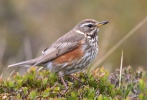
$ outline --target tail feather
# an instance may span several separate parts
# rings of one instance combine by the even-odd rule
[[[8,64],[8,68],[20,66],[24,66],[25,68],[25,65],[30,65],[30,66],[35,64],[37,60],[38,59],[31,59],[33,60],[29,60],[17,63],[9,65]]]

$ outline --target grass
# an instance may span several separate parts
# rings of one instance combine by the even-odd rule
[[[33,66],[27,73],[22,76],[18,73],[14,74],[12,79],[8,78],[8,79],[3,81],[1,77],[0,80],[0,99],[4,99],[2,100],[9,99],[17,99],[42,100],[50,99],[51,100],[146,100],[147,98],[147,90],[144,77],[145,77],[144,73],[140,70],[138,70],[135,75],[131,72],[133,71],[131,67],[124,68],[122,71],[122,75],[121,84],[119,88],[119,69],[117,69],[114,73],[110,73],[106,70],[103,68],[99,68],[95,70],[90,73],[86,72],[86,71],[75,74],[76,77],[80,79],[83,83],[82,84],[75,80],[67,76],[64,77],[69,88],[67,92],[63,96],[62,94],[65,88],[61,81],[58,77],[56,73],[51,73],[47,70],[43,69],[42,70],[38,72]]]

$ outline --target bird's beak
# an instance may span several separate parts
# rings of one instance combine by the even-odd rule
[[[102,21],[98,23],[97,27],[100,27],[110,22],[106,21]]]

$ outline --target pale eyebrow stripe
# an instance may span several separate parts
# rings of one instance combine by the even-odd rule
[[[93,24],[94,23],[88,22],[83,24],[79,27],[81,27],[85,26],[89,24]]]

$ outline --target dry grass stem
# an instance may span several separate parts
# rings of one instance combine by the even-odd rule
[[[13,74],[15,71],[14,69],[9,75],[8,79],[9,78],[13,75]]]
[[[120,46],[131,36],[140,28],[147,22],[147,16],[138,24],[129,32],[115,45],[102,57],[94,64],[93,63],[93,67],[90,69],[92,70],[98,67],[107,57],[111,54]]]
[[[0,62],[2,62],[2,61],[6,47],[7,42],[5,38],[3,37],[1,38],[0,39]]]
[[[121,58],[120,69],[120,73],[119,77],[120,75],[119,80],[119,89],[121,85],[122,74],[122,70],[123,58],[123,49],[122,51]]]

